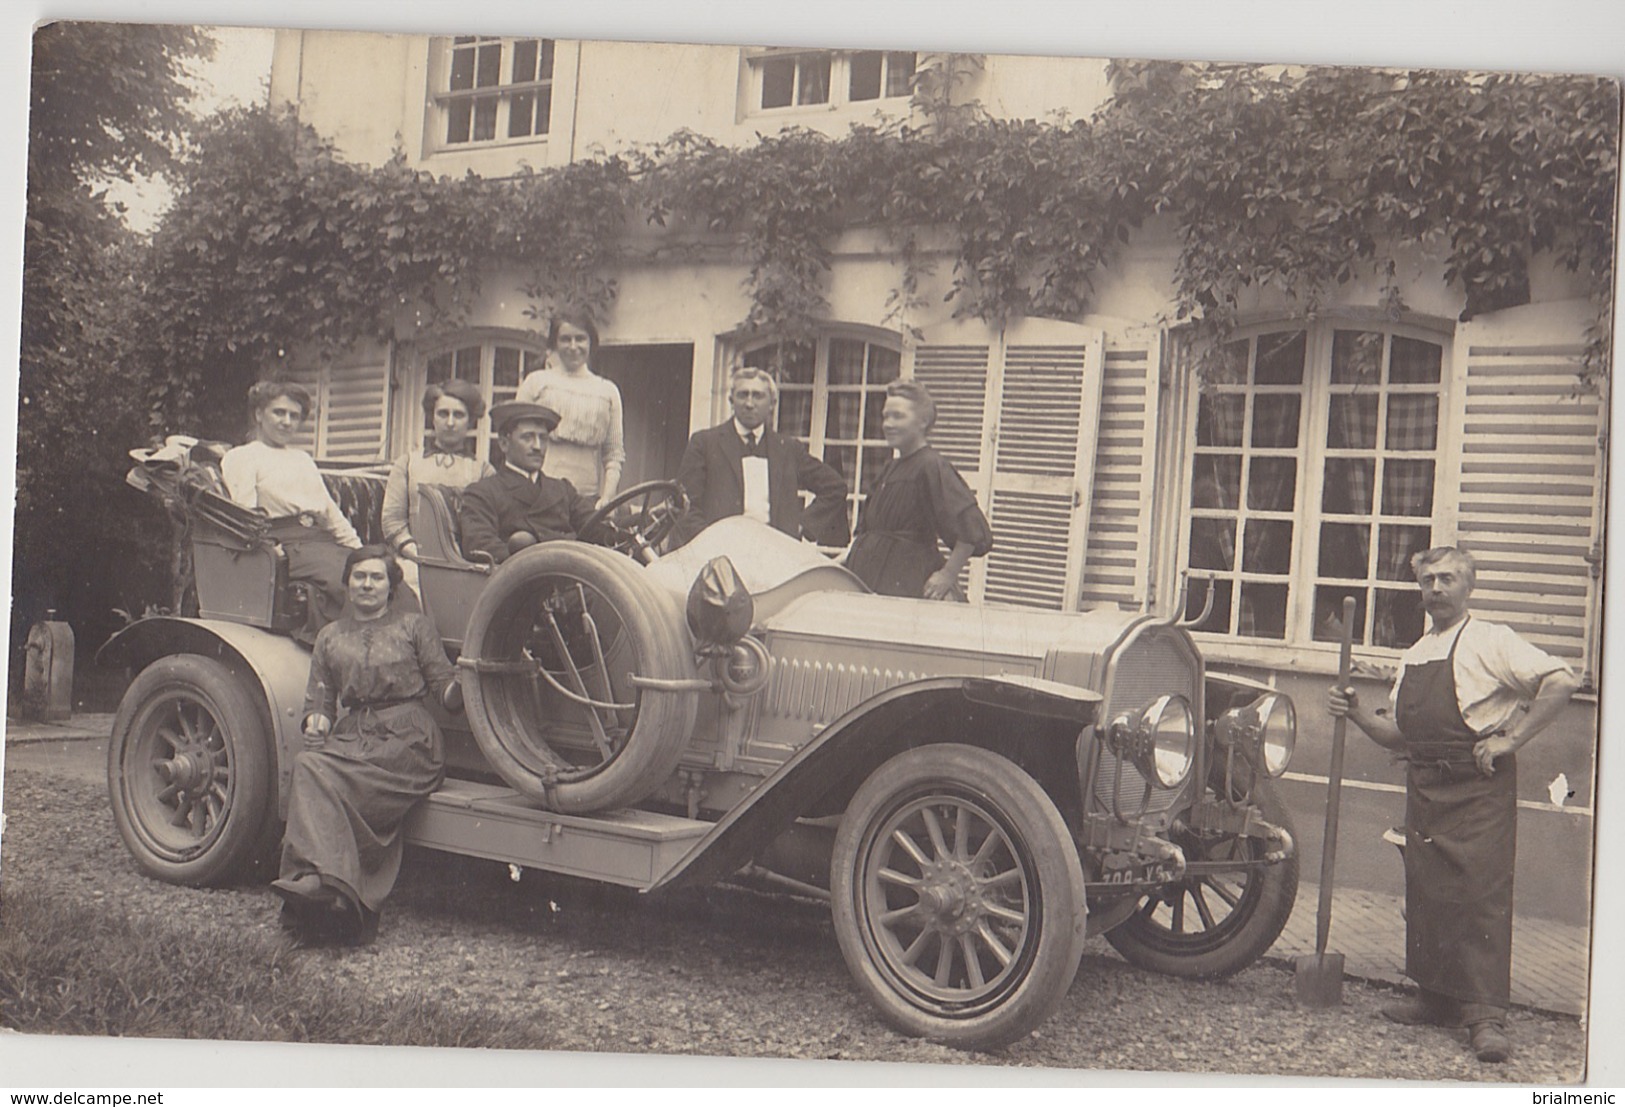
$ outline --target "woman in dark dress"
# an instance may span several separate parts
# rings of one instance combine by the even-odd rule
[[[401,567],[383,546],[357,548],[345,562],[343,578],[350,603],[345,616],[321,629],[314,648],[306,694],[303,750],[295,757],[279,878],[271,887],[284,899],[283,922],[310,941],[368,942],[375,936],[380,909],[398,874],[402,852],[401,827],[412,806],[439,786],[443,776],[443,737],[423,698],[432,693],[451,711],[461,707],[460,690],[437,634],[423,615],[390,607],[389,599],[402,580]]]
[[[935,599],[962,599],[957,590],[957,577],[970,558],[985,555],[993,545],[992,533],[972,491],[947,460],[927,444],[927,434],[935,419],[935,405],[925,387],[906,379],[889,384],[883,415],[883,435],[898,454],[881,472],[864,505],[845,564],[874,591],[881,594]],[[951,551],[945,562],[938,545],[939,540]]]

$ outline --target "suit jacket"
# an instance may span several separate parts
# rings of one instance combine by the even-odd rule
[[[792,536],[831,546],[845,545],[850,538],[846,481],[835,469],[811,455],[799,440],[764,427],[762,440],[768,462],[770,525]],[[744,513],[743,444],[732,419],[720,425],[696,432],[688,442],[677,477],[689,496],[692,505],[675,530],[675,542],[685,544],[714,520]],[[815,499],[804,510],[799,490],[811,491]]]
[[[487,552],[498,564],[510,556],[507,541],[516,531],[528,531],[540,541],[577,538],[582,525],[596,509],[595,499],[578,493],[569,481],[542,474],[536,483],[504,466],[493,475],[472,483],[463,490],[459,515],[464,553]]]

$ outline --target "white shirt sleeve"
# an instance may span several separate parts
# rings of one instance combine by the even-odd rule
[[[242,506],[251,509],[258,508],[258,468],[255,462],[254,453],[249,446],[240,446],[227,451],[221,461],[221,471],[228,493],[233,501]]]

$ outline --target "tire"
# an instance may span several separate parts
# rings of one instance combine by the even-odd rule
[[[1107,940],[1131,965],[1169,975],[1197,979],[1216,979],[1232,975],[1252,965],[1276,942],[1292,911],[1298,887],[1298,859],[1295,852],[1289,859],[1266,867],[1188,878],[1145,898],[1128,920],[1106,933]],[[1199,838],[1193,834],[1174,840],[1183,848],[1188,860],[1254,860],[1265,852],[1259,839],[1241,837]],[[1260,781],[1254,797],[1266,820],[1292,831],[1291,820],[1269,781]]]
[[[833,851],[832,905],[836,935],[851,974],[888,1023],[901,1032],[965,1049],[994,1049],[1024,1037],[1056,1009],[1073,983],[1083,949],[1086,909],[1081,864],[1067,826],[1051,799],[1031,777],[1003,756],[975,747],[946,744],[913,749],[888,760],[858,790],[840,823]],[[900,842],[907,836],[917,855]],[[923,971],[914,961],[932,961]]]
[[[173,883],[198,886],[218,885],[242,878],[274,849],[280,837],[274,788],[274,755],[256,684],[216,660],[191,653],[161,658],[141,672],[126,691],[116,716],[108,752],[109,792],[117,829],[140,868],[149,875]]]
[[[500,567],[475,604],[465,632],[462,683],[468,722],[488,763],[511,787],[561,813],[586,813],[628,806],[644,798],[671,776],[692,732],[697,708],[697,692],[633,687],[632,674],[666,681],[696,676],[680,613],[641,576],[642,569],[629,559],[605,549],[573,542],[549,542],[520,551]],[[527,650],[568,682],[564,660],[538,629],[545,598],[570,595],[586,597],[585,611],[593,615],[605,664],[598,667],[588,633],[574,627],[565,651],[581,670],[590,692],[601,696],[599,678],[608,680],[616,702],[632,703],[630,712],[600,713],[574,703],[519,667],[509,671],[480,671],[476,665],[523,662]],[[604,748],[587,741],[590,714],[609,724]],[[568,627],[583,607],[577,603],[557,616]]]

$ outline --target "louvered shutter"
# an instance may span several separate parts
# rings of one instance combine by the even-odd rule
[[[968,324],[940,328],[926,337],[961,340],[928,341],[912,348],[908,372],[930,389],[939,407],[931,443],[950,460],[971,486],[992,526],[996,546],[987,558],[974,561],[965,582],[970,599],[1067,610],[1076,606],[1083,573],[1084,545],[1093,491],[1094,447],[1102,375],[1103,343],[1099,330],[1053,320],[1026,319],[997,336]]]
[[[287,379],[306,388],[315,402],[315,409],[311,418],[307,419],[292,444],[308,453],[317,454],[317,439],[322,403],[322,372],[318,367],[290,369],[286,374]]]
[[[1461,428],[1455,529],[1460,542],[1474,554],[1479,573],[1471,604],[1476,615],[1509,625],[1543,649],[1594,675],[1601,581],[1592,571],[1600,564],[1603,412],[1598,396],[1578,391],[1584,344],[1584,305],[1534,305],[1483,317],[1458,328],[1455,351],[1454,422]]]
[[[1100,411],[1094,458],[1093,498],[1089,518],[1080,600],[1082,607],[1110,605],[1126,610],[1146,610],[1149,597],[1155,463],[1157,406],[1159,398],[1160,333],[1145,330],[1106,329]]]
[[[321,460],[362,461],[382,460],[386,457],[389,392],[389,369],[387,355],[375,350],[372,355],[324,365],[321,375],[322,382],[314,453]]]

